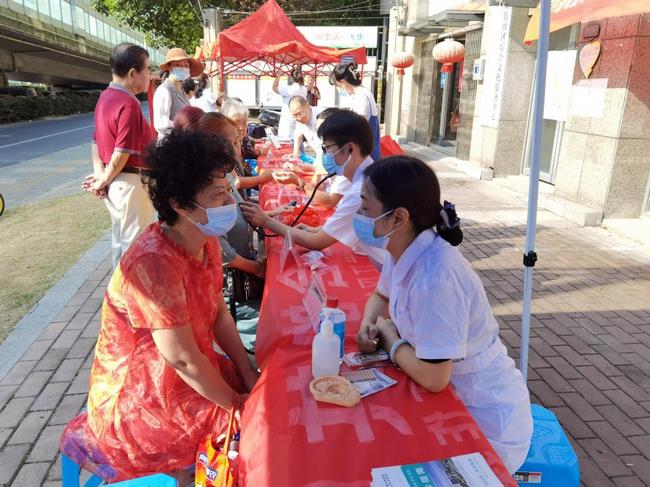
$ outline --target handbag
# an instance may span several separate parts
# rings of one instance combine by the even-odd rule
[[[207,435],[197,450],[195,476],[195,487],[237,487],[237,459],[235,455],[233,460],[228,456],[235,434],[235,409],[231,408],[230,414],[225,438],[216,443],[216,436],[212,434]]]
[[[261,299],[264,289],[264,280],[250,274],[248,274],[237,269],[227,269],[232,281],[232,296],[237,303],[244,303],[251,300]]]

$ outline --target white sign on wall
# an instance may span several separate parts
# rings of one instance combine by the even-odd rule
[[[430,17],[438,13],[448,10],[479,11],[485,11],[487,4],[487,0],[428,0],[428,16]]]
[[[571,115],[583,117],[600,118],[604,117],[605,105],[605,100],[607,91],[608,79],[587,79],[581,80],[573,86],[571,98]]]
[[[576,59],[576,50],[568,51],[548,51],[548,58],[546,84],[546,88],[543,118],[548,120],[565,121],[567,120],[570,105],[572,85]]]
[[[490,12],[490,20],[488,28],[487,41],[487,46],[494,46],[493,50],[488,55],[486,62],[480,119],[481,125],[498,129],[501,108],[507,59],[512,9],[511,7],[491,7]]]
[[[348,27],[344,26],[336,27],[306,26],[308,27],[297,27],[300,32],[305,36],[308,41],[316,45],[321,46],[339,48],[355,48],[359,47],[372,48],[377,48],[377,27],[367,26],[360,26]]]

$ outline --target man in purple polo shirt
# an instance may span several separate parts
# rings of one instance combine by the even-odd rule
[[[112,81],[108,87],[100,96],[94,112],[95,130],[93,136],[92,154],[94,173],[86,178],[83,188],[105,200],[112,221],[112,258],[114,269],[126,249],[155,218],[155,211],[140,177],[149,173],[149,169],[144,159],[145,148],[154,141],[152,132],[142,113],[140,103],[135,95],[146,91],[150,80],[148,52],[139,46],[124,42],[114,48],[110,57]]]

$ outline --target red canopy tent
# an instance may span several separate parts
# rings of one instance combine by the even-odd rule
[[[314,45],[307,40],[286,15],[275,0],[268,0],[262,7],[242,21],[218,34],[218,39],[211,43],[207,42],[196,50],[195,58],[206,62],[210,76],[219,76],[222,88],[226,76],[235,72],[258,76],[277,76],[280,72],[290,73],[292,65],[301,64],[304,71],[311,72],[316,76],[320,74],[330,74],[324,70],[327,66],[350,60],[362,65],[367,62],[365,48],[358,48],[342,50]]]

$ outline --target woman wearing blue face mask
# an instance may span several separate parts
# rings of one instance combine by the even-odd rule
[[[226,431],[230,408],[239,410],[258,377],[247,356],[222,294],[223,271],[218,237],[229,231],[236,219],[236,207],[226,175],[234,167],[235,155],[232,145],[222,138],[204,134],[172,131],[160,144],[152,149],[149,157],[152,173],[146,184],[160,221],[151,225],[124,254],[109,284],[104,300],[101,326],[92,369],[87,410],[71,422],[62,438],[62,450],[81,465],[88,466],[107,480],[116,481],[156,472],[176,472],[194,465],[197,444],[209,433]],[[213,351],[215,341],[228,357]]]
[[[190,102],[183,88],[182,83],[192,77],[199,76],[203,70],[201,63],[188,56],[185,50],[178,48],[172,48],[167,53],[165,63],[160,65],[161,71],[167,76],[165,80],[156,90],[153,100],[153,125],[158,134],[159,141],[173,128],[173,121],[179,111],[185,106],[189,106]]]
[[[323,165],[328,174],[336,174],[344,177],[351,183],[345,187],[343,196],[333,214],[321,228],[311,228],[303,226],[296,228],[289,227],[263,213],[257,205],[247,203],[241,207],[245,217],[254,225],[264,227],[277,234],[285,235],[290,231],[294,242],[306,248],[320,250],[329,246],[338,241],[348,246],[358,253],[367,255],[380,267],[386,254],[384,250],[365,244],[359,240],[353,230],[352,219],[359,206],[363,171],[373,163],[370,154],[373,148],[371,127],[363,117],[349,110],[338,110],[326,118],[318,129],[318,136],[322,139]]]
[[[360,350],[366,353],[375,352],[379,346],[389,353],[391,360],[418,384],[432,392],[439,392],[451,383],[508,469],[513,473],[524,461],[529,449],[532,432],[532,422],[528,390],[522,377],[499,337],[499,327],[493,315],[480,279],[456,247],[462,241],[462,235],[453,205],[440,203],[440,186],[433,170],[420,160],[404,156],[397,156],[378,161],[365,170],[359,211],[354,220],[354,229],[360,240],[369,245],[387,249],[390,255],[386,260],[375,293],[368,299],[357,340]]]

